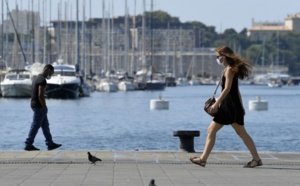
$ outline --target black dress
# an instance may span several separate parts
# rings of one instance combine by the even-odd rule
[[[242,105],[239,98],[238,89],[238,78],[236,75],[233,79],[232,84],[230,91],[225,98],[221,103],[217,113],[213,119],[215,122],[223,125],[227,125],[235,123],[242,125],[244,125],[244,113]],[[222,81],[221,85],[222,87],[222,91],[224,90],[225,86],[226,79],[224,75],[222,77]]]

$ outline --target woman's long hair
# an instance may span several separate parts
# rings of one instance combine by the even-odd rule
[[[239,79],[244,79],[244,77],[248,77],[251,73],[252,71],[252,67],[250,63],[250,59],[248,59],[241,57],[233,52],[233,50],[227,46],[223,46],[216,49],[216,53],[217,52],[220,54],[218,55],[224,56],[226,57],[226,61],[230,67],[232,67],[233,72],[235,72]]]

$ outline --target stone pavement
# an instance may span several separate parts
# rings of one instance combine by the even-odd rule
[[[245,163],[252,159],[248,152],[234,151],[213,151],[205,168],[189,163],[188,156],[199,156],[200,153],[187,153],[179,151],[91,151],[92,154],[102,159],[102,162],[95,164],[90,164],[87,159],[87,151],[37,151],[33,152],[19,151],[0,151],[0,186],[12,186],[16,185],[25,186],[82,186],[148,186],[151,179],[155,179],[156,185],[161,186],[243,186],[300,186],[300,153],[291,153],[259,152],[264,164],[263,166],[254,168],[242,168]]]

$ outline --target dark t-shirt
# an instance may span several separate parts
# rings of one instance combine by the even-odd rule
[[[31,107],[34,108],[41,108],[42,106],[39,100],[38,95],[38,87],[41,86],[46,86],[47,83],[45,77],[41,74],[39,74],[34,80],[32,84],[32,88],[31,103]]]

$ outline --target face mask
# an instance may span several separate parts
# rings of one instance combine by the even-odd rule
[[[219,65],[223,65],[222,64],[219,58],[216,59],[216,60]]]
[[[48,80],[51,79],[51,75],[49,75],[45,78]]]
[[[48,80],[51,79],[51,75],[47,74],[49,75],[45,78]],[[49,71],[48,70],[48,72],[49,72]]]

